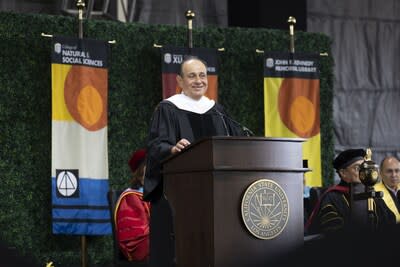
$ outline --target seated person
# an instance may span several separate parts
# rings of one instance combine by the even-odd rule
[[[400,195],[400,161],[394,156],[387,156],[381,161],[380,168],[380,173],[381,181],[374,185],[375,191],[379,191],[383,192],[383,200],[385,204],[396,217],[396,223],[400,223],[400,199],[398,198]]]
[[[150,210],[150,203],[143,201],[143,188],[145,167],[146,149],[140,149],[135,151],[129,161],[129,165],[132,172],[131,186],[122,193],[117,201],[115,210],[116,232],[119,242],[119,247],[126,258],[130,261],[144,261],[148,260],[149,254],[149,232]]]
[[[333,165],[340,178],[340,183],[330,187],[321,195],[308,220],[305,226],[305,232],[308,234],[319,234],[317,233],[330,234],[340,230],[349,229],[349,226],[353,228],[360,218],[351,217],[355,214],[350,208],[350,203],[352,202],[350,190],[354,190],[354,193],[363,191],[365,187],[361,182],[359,175],[360,165],[364,162],[364,158],[366,153],[364,149],[350,149],[342,152],[333,160]],[[382,199],[376,198],[374,201],[374,227],[377,228],[395,224],[395,220],[394,216],[383,203]],[[369,222],[362,222],[366,224]]]

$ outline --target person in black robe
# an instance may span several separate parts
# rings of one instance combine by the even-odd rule
[[[394,156],[387,156],[381,161],[380,168],[380,173],[381,181],[374,185],[375,191],[383,191],[383,200],[386,206],[392,211],[396,218],[396,223],[400,224],[400,165],[400,161]]]
[[[361,182],[359,175],[360,164],[364,163],[365,150],[361,149],[350,149],[342,152],[334,159],[333,165],[341,179],[339,183],[326,189],[315,206],[305,226],[305,232],[307,235],[314,234],[322,234],[324,235],[335,234],[339,231],[345,231],[354,228],[369,230],[375,230],[381,227],[395,224],[395,219],[394,215],[386,206],[381,198],[373,198],[373,214],[368,214],[366,200],[355,200],[354,195],[365,192],[365,187]]]
[[[144,184],[144,200],[151,202],[150,230],[150,266],[154,267],[169,266],[175,266],[175,247],[173,225],[173,219],[170,206],[163,193],[162,160],[173,154],[179,153],[192,143],[204,137],[217,136],[242,136],[246,135],[241,125],[230,117],[225,111],[223,106],[204,96],[207,89],[207,68],[205,62],[195,57],[188,57],[182,62],[180,74],[177,75],[177,82],[183,92],[160,102],[156,108],[151,120],[147,148],[147,165]]]

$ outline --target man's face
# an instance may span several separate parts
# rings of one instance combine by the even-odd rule
[[[397,187],[400,182],[400,163],[397,159],[393,158],[387,158],[383,163],[380,173],[383,183],[388,187],[397,190]]]
[[[200,99],[206,92],[208,87],[207,72],[206,67],[200,60],[193,59],[186,62],[183,66],[181,75],[177,75],[177,81],[178,85],[182,88],[183,92],[186,96],[190,97],[196,100]]]
[[[364,160],[361,159],[361,160],[356,161],[344,169],[342,169],[340,170],[341,178],[345,181],[349,183],[361,183],[361,181],[359,178],[359,174],[360,166],[363,162]]]

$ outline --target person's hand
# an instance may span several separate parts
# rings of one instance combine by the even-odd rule
[[[176,144],[176,145],[171,148],[171,153],[174,154],[181,152],[183,149],[189,145],[190,145],[190,142],[186,139],[182,138],[184,139],[179,140]]]

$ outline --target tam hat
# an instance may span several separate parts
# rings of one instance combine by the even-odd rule
[[[349,149],[342,152],[334,159],[333,163],[333,167],[337,170],[344,169],[349,166],[356,161],[361,160],[363,160],[366,153],[364,149]]]
[[[136,170],[139,166],[145,159],[146,155],[146,149],[137,149],[132,155],[129,161],[128,160],[128,164],[132,172],[135,172]]]

